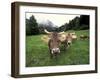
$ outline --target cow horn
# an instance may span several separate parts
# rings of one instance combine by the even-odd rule
[[[52,33],[50,32],[45,29],[44,28],[44,32],[48,34]]]
[[[57,34],[64,34],[66,32],[62,31],[64,32],[60,32]]]

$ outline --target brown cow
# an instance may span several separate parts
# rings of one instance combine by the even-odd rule
[[[72,43],[72,39],[73,41],[72,36],[70,33],[67,33],[65,36],[65,38],[62,42],[61,40],[61,44],[63,45],[64,50],[66,50],[68,46],[69,47]]]
[[[67,44],[68,46],[72,44],[72,41],[73,39],[70,33],[68,33],[68,35],[66,37]]]
[[[77,34],[76,36],[75,32],[73,32],[69,34],[71,35],[73,40],[77,40]]]
[[[60,47],[59,49],[60,45],[60,41],[59,36],[60,34],[56,32],[48,32],[46,29],[45,31],[48,35],[49,33],[49,38],[50,38],[48,42],[48,46],[50,51],[51,58],[56,57],[57,57],[57,56],[60,52]]]

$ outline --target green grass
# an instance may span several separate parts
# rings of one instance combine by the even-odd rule
[[[41,66],[49,66],[64,65],[76,65],[85,64],[89,64],[89,42],[88,38],[87,40],[80,40],[79,37],[81,34],[85,35],[89,35],[89,31],[87,30],[82,30],[80,31],[75,31],[78,37],[78,40],[74,41],[70,47],[65,51],[61,51],[61,52],[57,59],[52,59],[51,60],[50,55],[47,43],[45,43],[41,40],[41,36],[43,35],[41,35],[27,36],[26,39],[26,67],[30,67]],[[67,31],[70,32],[74,32],[72,31]]]

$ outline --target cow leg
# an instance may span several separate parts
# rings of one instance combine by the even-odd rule
[[[50,58],[53,58],[53,54],[52,54],[51,50],[49,50],[50,52]]]

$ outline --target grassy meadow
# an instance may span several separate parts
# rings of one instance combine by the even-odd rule
[[[36,35],[30,36],[26,36],[26,67],[30,67],[43,66],[50,66],[65,65],[76,65],[85,64],[89,64],[89,41],[88,39],[84,40],[80,40],[79,37],[79,36],[83,34],[84,35],[89,35],[89,31],[87,30],[81,30],[79,31],[67,31],[70,32],[76,32],[77,37],[78,35],[78,40],[74,41],[70,47],[67,47],[69,48],[65,51],[62,50],[60,54],[57,59],[53,59],[55,58],[51,59],[50,56],[50,55],[47,43],[46,43],[41,40],[41,36],[43,35]]]

